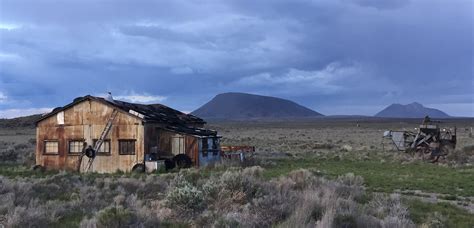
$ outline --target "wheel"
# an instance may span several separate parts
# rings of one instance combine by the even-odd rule
[[[89,146],[90,147],[86,149],[85,154],[88,158],[95,158],[96,154],[96,152],[93,148]]]
[[[172,160],[171,159],[167,159],[164,161],[165,167],[165,168],[167,171],[170,170],[174,169],[176,167],[176,163]]]
[[[137,173],[141,173],[145,172],[145,166],[142,164],[137,164],[133,166],[132,171],[132,172]]]
[[[184,154],[177,154],[173,159],[175,162],[178,168],[190,168],[192,166],[192,162],[189,156],[188,156]]]

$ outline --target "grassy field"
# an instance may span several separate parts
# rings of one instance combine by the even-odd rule
[[[149,224],[164,226],[216,226],[247,225],[292,227],[307,225],[321,218],[296,218],[300,215],[315,213],[303,202],[313,202],[310,207],[325,208],[321,213],[329,213],[334,205],[326,202],[326,198],[313,199],[306,192],[332,192],[335,204],[344,202],[352,205],[350,211],[337,211],[329,216],[334,227],[342,227],[346,221],[363,227],[369,224],[388,224],[388,215],[395,213],[398,226],[410,227],[410,221],[420,227],[474,227],[473,214],[466,209],[474,208],[474,150],[474,139],[469,137],[464,129],[474,125],[474,120],[464,120],[445,123],[446,127],[457,125],[459,142],[456,153],[436,164],[432,164],[417,160],[403,153],[382,149],[381,134],[386,129],[401,130],[413,128],[418,123],[412,120],[404,121],[373,122],[349,119],[343,120],[300,122],[282,122],[212,123],[211,128],[217,129],[223,137],[222,144],[255,146],[257,150],[255,159],[245,165],[264,167],[258,171],[243,171],[229,165],[186,172],[185,185],[179,177],[182,172],[156,173],[151,175],[122,173],[81,175],[56,171],[36,172],[30,169],[34,156],[34,129],[26,128],[0,129],[0,181],[4,182],[0,189],[0,223],[5,216],[10,224],[29,225],[22,220],[34,222],[52,227],[85,227],[89,224],[116,225],[114,216],[123,215],[126,219],[118,221],[128,224]],[[187,211],[165,203],[172,200],[187,207],[187,202],[194,202],[193,211]],[[284,191],[276,189],[289,185],[301,186],[302,177],[304,186]],[[174,196],[184,192],[189,194],[184,202]],[[242,181],[236,184],[229,183],[229,175]],[[62,189],[74,190],[67,194],[52,194]],[[220,189],[209,192],[209,185],[216,185],[216,180]],[[401,194],[401,201],[393,197],[393,193]],[[389,208],[394,205],[401,210],[394,212]],[[345,198],[347,189],[351,189],[350,198]],[[84,192],[90,192],[91,196],[83,198]],[[270,196],[285,193],[276,198]],[[34,216],[48,217],[42,220]],[[307,223],[295,223],[302,219]],[[245,177],[250,172],[251,180]],[[214,198],[210,193],[220,195]],[[406,215],[402,209],[407,208]]]
[[[421,190],[427,192],[431,192],[464,196],[474,196],[474,167],[468,167],[454,168],[435,165],[429,163],[417,162],[406,164],[401,164],[397,162],[380,162],[380,160],[365,160],[333,159],[304,158],[306,159],[281,159],[275,160],[276,164],[266,169],[265,176],[268,178],[272,178],[286,174],[293,170],[303,168],[312,170],[325,176],[328,176],[333,178],[346,173],[353,173],[364,178],[365,183],[370,191],[381,192],[393,192],[396,190]]]
[[[342,160],[333,159],[319,160],[315,158],[309,159],[274,159],[275,163],[266,167],[261,176],[268,181],[283,177],[296,170],[307,169],[318,176],[323,176],[334,180],[348,172],[363,177],[367,193],[368,201],[374,192],[381,192],[392,193],[396,190],[421,190],[425,192],[441,193],[456,196],[474,196],[473,182],[474,172],[472,168],[452,168],[420,163],[407,164],[403,165],[395,163],[381,163],[375,160],[363,161]],[[419,225],[426,224],[434,225],[440,224],[447,227],[472,227],[474,223],[473,214],[450,203],[441,202],[437,203],[424,202],[407,194],[402,200],[408,208],[411,220]],[[58,172],[52,171],[41,173],[35,172],[26,167],[3,165],[0,168],[0,175],[6,177],[15,179],[20,178],[34,178],[47,179],[58,174]],[[129,178],[139,180],[145,178],[150,175],[117,173],[115,174],[88,174],[83,178],[91,180],[109,178]],[[58,220],[52,227],[71,227],[79,224],[84,214],[72,214]],[[198,175],[204,178],[224,173],[228,169],[220,167],[213,169],[206,169]],[[167,174],[151,174],[159,176]],[[440,177],[438,173],[444,173]]]
[[[428,203],[415,199],[405,200],[406,203],[410,212],[410,217],[417,225],[425,223],[429,224],[428,228],[429,227],[466,227],[466,228],[474,226],[474,218],[473,214],[452,205],[448,203]]]

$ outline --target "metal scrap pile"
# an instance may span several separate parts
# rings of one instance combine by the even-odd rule
[[[439,124],[441,122],[432,121],[427,115],[419,127],[418,132],[406,131],[388,131],[384,132],[384,139],[389,139],[398,151],[405,151],[405,152],[420,156],[424,160],[428,160],[432,162],[437,162],[441,156],[445,156],[454,150],[456,145],[456,127],[445,129],[447,128],[440,129]]]

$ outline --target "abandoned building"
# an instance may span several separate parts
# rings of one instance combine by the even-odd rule
[[[204,129],[205,121],[192,115],[186,114],[163,105],[157,104],[149,105],[137,104],[114,100],[110,97],[106,99],[89,95],[77,98],[73,102],[63,107],[57,108],[41,117],[36,124],[37,143],[36,148],[36,167],[51,169],[70,170],[84,172],[110,173],[118,170],[122,171],[143,170],[152,171],[158,168],[160,164],[166,163],[167,168],[171,168],[175,165],[182,166],[205,166],[220,160],[221,156],[218,136],[216,131]],[[95,148],[92,154],[85,155],[85,150]]]

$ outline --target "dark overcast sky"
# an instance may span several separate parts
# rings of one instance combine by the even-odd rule
[[[183,111],[192,111],[218,94],[224,92],[246,92],[281,97],[293,100],[324,114],[355,114],[372,115],[391,103],[410,103],[416,101],[457,116],[474,116],[474,0],[262,0],[208,1],[178,0],[168,1],[126,0],[0,0],[0,117],[8,117],[42,111],[71,102],[74,97],[90,94],[99,95],[110,91],[120,99],[137,102],[152,103],[160,102]]]

